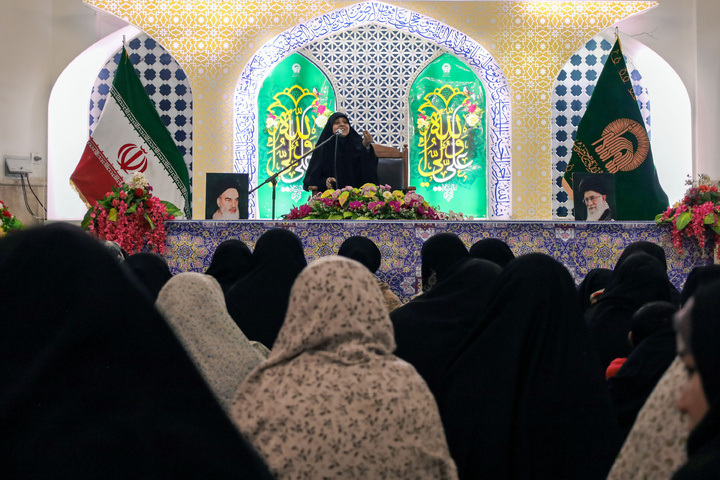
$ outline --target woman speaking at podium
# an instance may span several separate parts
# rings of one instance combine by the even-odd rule
[[[335,141],[331,140],[312,154],[306,174],[303,180],[303,186],[306,191],[314,186],[321,192],[327,189],[341,188],[348,186],[359,187],[366,183],[378,183],[377,167],[378,159],[371,144],[373,139],[372,135],[366,130],[360,135],[350,126],[348,116],[343,113],[337,112],[330,116],[316,143],[318,145],[335,135]]]

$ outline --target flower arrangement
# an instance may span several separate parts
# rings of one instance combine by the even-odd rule
[[[124,183],[119,187],[113,187],[111,192],[89,209],[82,223],[83,227],[88,229],[100,239],[114,241],[129,253],[137,253],[147,246],[151,252],[164,253],[166,234],[163,221],[172,219],[181,212],[178,208],[169,202],[160,200],[152,194],[152,189],[143,173],[135,173],[130,184]]]
[[[429,128],[430,124],[428,118],[424,114],[420,113],[419,113],[417,121],[417,127],[420,132],[423,133]]]
[[[341,189],[328,190],[311,198],[306,204],[293,208],[289,214],[283,215],[286,220],[307,219],[355,220],[376,220],[380,219],[413,220],[419,219],[434,220],[444,219],[443,215],[428,205],[421,195],[412,192],[404,193],[399,190],[394,190],[388,185],[376,185],[368,183],[359,188],[355,188],[348,186]]]
[[[8,231],[22,229],[23,225],[21,221],[16,218],[15,216],[10,213],[8,208],[4,202],[0,201],[0,236],[4,236]]]
[[[707,235],[717,243],[720,238],[720,226],[719,222],[720,212],[720,182],[712,181],[707,174],[701,174],[697,180],[687,179],[685,184],[689,186],[683,199],[662,213],[657,215],[655,219],[657,224],[668,223],[672,224],[672,240],[679,253],[683,253],[682,247],[684,238],[696,238],[700,247],[704,249]],[[720,250],[718,250],[718,259],[720,259]]]

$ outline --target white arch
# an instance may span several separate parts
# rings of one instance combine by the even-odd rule
[[[263,81],[284,57],[312,42],[343,30],[370,23],[409,33],[441,46],[465,61],[483,81],[488,91],[488,109],[490,114],[489,145],[490,174],[488,180],[489,218],[509,218],[512,212],[511,197],[511,115],[509,86],[500,66],[484,48],[474,40],[449,26],[436,20],[397,6],[375,1],[366,1],[321,16],[287,30],[263,45],[249,61],[243,70],[238,81],[235,98],[235,132],[234,171],[249,174],[252,186],[257,183],[257,151],[258,133],[256,128],[258,115],[257,96]],[[256,197],[249,198],[249,210],[257,215]]]
[[[690,99],[687,90],[679,76],[666,61],[651,49],[639,41],[620,32],[620,38],[624,54],[631,58],[643,75],[643,82],[647,87],[651,100],[652,124],[651,145],[653,158],[661,185],[667,194],[671,205],[681,199],[686,189],[683,181],[687,175],[692,175],[692,120]]]
[[[98,73],[106,63],[108,58],[114,54],[122,43],[123,36],[130,39],[140,34],[140,30],[133,26],[127,26],[110,34],[97,42],[78,55],[62,72],[53,86],[48,105],[48,167],[47,186],[48,220],[80,220],[85,215],[87,208],[70,185],[69,179],[80,159],[88,138],[89,123],[88,104],[91,92]]]

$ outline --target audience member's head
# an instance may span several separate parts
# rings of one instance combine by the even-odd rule
[[[222,288],[224,293],[240,278],[249,271],[252,255],[252,251],[245,243],[238,239],[228,239],[219,244],[213,255],[211,263],[205,273],[212,276],[218,281]]]
[[[431,236],[423,245],[421,251],[421,267],[422,285],[423,291],[428,291],[437,283],[443,279],[448,270],[458,262],[469,257],[467,249],[464,243],[456,234],[448,232],[443,232]]]
[[[167,281],[173,276],[166,261],[162,256],[154,253],[145,252],[141,252],[129,256],[122,265],[132,273],[142,285],[153,301],[157,299],[158,294]]]
[[[667,271],[667,264],[666,255],[662,247],[654,243],[647,241],[637,241],[630,244],[624,249],[616,263],[614,270],[619,269],[622,264],[632,255],[640,251],[652,256],[656,258],[663,266]]]
[[[693,268],[687,277],[681,293],[681,305],[684,305],[687,301],[701,285],[707,284],[720,279],[720,265],[707,265]]]
[[[339,248],[338,255],[355,260],[361,263],[373,273],[376,273],[380,267],[382,258],[380,250],[372,240],[362,236],[354,236],[346,239]]]
[[[673,328],[672,320],[674,315],[678,309],[677,305],[667,301],[654,301],[641,306],[633,315],[631,321],[631,344],[636,347],[646,338],[652,334],[658,332],[671,332]]]
[[[596,303],[597,303],[599,296],[604,290],[610,280],[612,274],[612,270],[604,268],[596,268],[589,271],[578,287],[578,293],[583,312]]]
[[[5,478],[173,478],[192,477],[215,478],[269,478],[266,468],[227,418],[183,348],[141,287],[101,243],[76,227],[57,223],[12,235],[20,240],[10,251],[4,251],[5,239],[0,239],[0,291],[2,295],[2,324],[0,338],[0,439],[0,470]]]
[[[435,479],[456,478],[454,463],[449,454],[435,400],[422,379],[410,365],[394,356],[393,330],[374,275],[358,262],[337,255],[316,260],[299,275],[293,287],[286,317],[269,358],[252,372],[238,390],[231,413],[238,427],[263,456],[277,478],[402,478]]]
[[[687,379],[677,402],[678,409],[688,415],[691,431],[687,444],[688,462],[673,478],[713,478],[720,469],[720,327],[720,280],[700,287],[677,314],[675,321],[678,334],[678,347],[688,373]]]
[[[494,238],[486,238],[478,241],[471,246],[469,254],[472,257],[491,261],[504,268],[509,262],[516,257],[510,248],[504,241]]]

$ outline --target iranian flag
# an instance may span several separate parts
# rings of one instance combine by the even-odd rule
[[[147,94],[124,47],[119,64],[98,125],[89,139],[79,163],[69,179],[86,203],[93,205],[110,191],[112,186],[119,186],[123,183],[129,183],[134,173],[144,173],[153,189],[153,194],[161,200],[170,202],[180,209],[187,218],[191,218],[189,176],[183,157]]]

